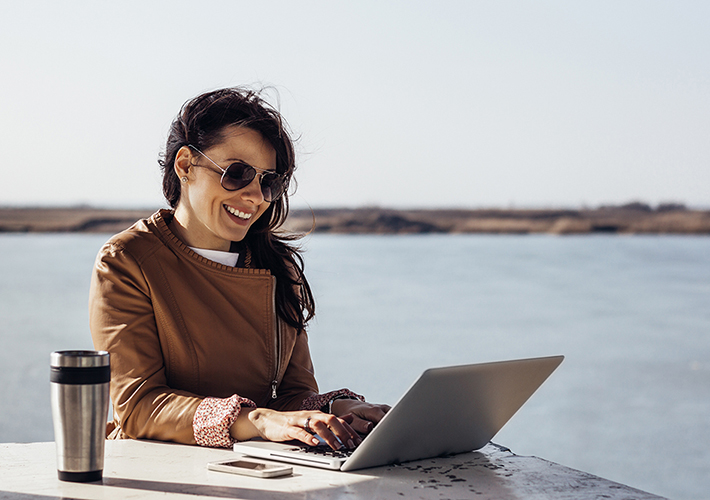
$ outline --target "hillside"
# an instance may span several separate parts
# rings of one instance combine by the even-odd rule
[[[486,209],[469,210],[441,209],[401,210],[377,208],[292,210],[285,228],[293,232],[306,232],[352,234],[471,233],[512,234],[543,233],[564,234],[616,233],[623,234],[697,234],[710,235],[710,211],[687,209],[680,205],[662,205],[654,209],[639,202],[628,205],[590,209]],[[123,210],[77,207],[73,208],[0,208],[0,232],[91,232],[114,233],[126,228],[138,219],[149,216],[154,210]]]

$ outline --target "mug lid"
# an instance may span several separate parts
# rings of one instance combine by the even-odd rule
[[[65,351],[56,351],[51,353],[50,360],[51,367],[94,367],[109,366],[109,353],[105,351],[75,350],[67,350]]]

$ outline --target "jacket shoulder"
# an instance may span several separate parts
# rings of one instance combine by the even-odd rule
[[[148,219],[141,219],[125,230],[111,237],[103,246],[99,253],[99,257],[121,254],[128,254],[134,259],[139,262],[150,256],[165,246],[155,225],[155,217],[157,214]]]

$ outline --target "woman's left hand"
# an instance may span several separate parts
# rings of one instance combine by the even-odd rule
[[[352,422],[349,422],[352,429],[361,434],[368,434],[390,409],[390,406],[383,404],[374,404],[352,399],[337,399],[331,404],[332,414],[341,418],[347,415],[352,415]]]

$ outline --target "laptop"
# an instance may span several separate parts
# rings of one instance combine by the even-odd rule
[[[474,451],[486,445],[563,361],[563,356],[546,357],[427,369],[375,427],[355,450],[335,451],[324,445],[313,447],[292,441],[285,443],[257,440],[234,443],[234,451],[245,455],[302,465],[345,471],[349,471],[415,460]]]

